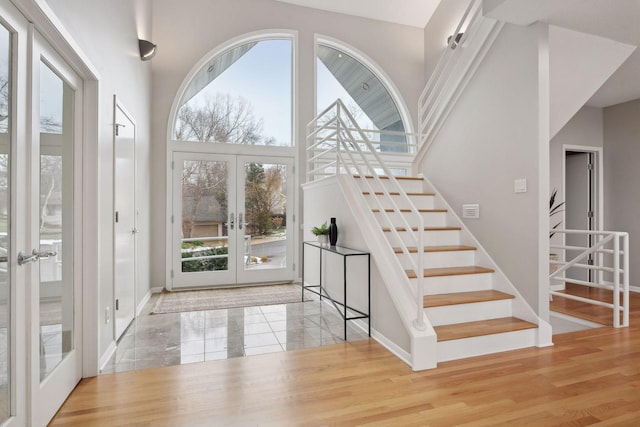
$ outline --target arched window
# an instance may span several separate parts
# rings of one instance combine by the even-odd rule
[[[389,90],[374,71],[360,60],[335,45],[319,41],[317,45],[316,77],[316,88],[317,112],[322,111],[338,98],[342,99],[346,106],[355,118],[361,128],[372,131],[367,133],[372,142],[376,142],[381,152],[408,152],[405,133],[407,128],[404,123],[402,115],[396,101]]]
[[[176,140],[215,143],[279,146],[292,146],[292,40],[284,38],[270,38],[246,42],[232,47],[216,55],[205,63],[193,76],[185,89],[177,106],[173,135]]]

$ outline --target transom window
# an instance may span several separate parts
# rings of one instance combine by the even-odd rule
[[[366,133],[371,141],[379,143],[380,151],[385,152],[407,152],[407,141],[404,135],[405,127],[398,108],[390,92],[372,70],[357,59],[338,48],[319,43],[317,47],[317,85],[316,89],[317,107],[318,112],[322,111],[339,97],[354,117],[360,128],[371,131]]]
[[[213,143],[223,143],[287,147],[292,146],[292,41],[288,39],[268,39],[245,43],[224,51],[208,61],[194,76],[184,92],[178,106],[174,130],[175,140]]]

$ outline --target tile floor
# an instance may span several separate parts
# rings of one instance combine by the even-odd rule
[[[117,350],[102,370],[103,374],[247,356],[334,344],[344,342],[344,322],[334,307],[317,300],[289,304],[153,315],[149,314],[159,296],[154,294],[141,313],[132,323],[119,341]],[[348,341],[366,340],[368,334],[348,321]]]

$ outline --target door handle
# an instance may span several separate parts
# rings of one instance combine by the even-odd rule
[[[57,256],[57,252],[55,251],[37,251],[35,248],[32,252],[32,256],[37,256],[38,259],[45,259],[50,257],[51,256]]]
[[[135,235],[136,234],[140,232],[139,229],[138,230],[135,226],[131,231],[131,233]]]
[[[17,261],[20,266],[34,262],[40,259],[45,259],[51,256],[56,256],[58,252],[54,251],[39,251],[33,248],[31,255],[27,256],[22,250],[18,255]]]
[[[38,254],[33,254],[29,256],[28,256],[21,251],[18,255],[17,261],[20,266],[37,261],[38,259]]]
[[[243,213],[239,213],[238,222],[238,227],[241,231],[243,228]]]
[[[230,229],[233,230],[234,230],[235,221],[235,217],[234,213],[230,213]]]

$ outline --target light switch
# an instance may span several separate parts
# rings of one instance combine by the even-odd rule
[[[526,193],[527,191],[527,185],[525,177],[520,179],[515,179],[514,182],[514,192],[517,193]]]

